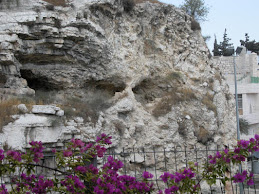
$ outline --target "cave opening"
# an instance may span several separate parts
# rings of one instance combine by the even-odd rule
[[[31,71],[33,70],[23,69],[20,70],[21,76],[21,77],[27,80],[27,82],[28,86],[36,91],[38,90],[42,90],[49,91],[54,90],[61,89],[60,86],[57,86],[50,81],[49,78],[46,77],[41,75],[36,75]]]

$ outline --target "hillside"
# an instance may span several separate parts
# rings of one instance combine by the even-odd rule
[[[41,111],[2,112],[2,123],[6,124],[11,114],[16,113],[13,122],[4,127],[0,138],[2,142],[14,147],[24,146],[30,140],[42,140],[46,142],[54,142],[77,135],[87,139],[95,138],[96,134],[104,132],[113,136],[114,145],[120,148],[125,147],[149,147],[154,146],[171,148],[176,145],[186,144],[190,147],[196,146],[231,144],[235,137],[234,105],[226,84],[217,67],[214,66],[210,58],[208,49],[201,35],[199,25],[183,12],[172,5],[146,2],[129,7],[117,0],[83,0],[79,1],[29,0],[10,1],[2,0],[0,6],[0,95],[2,106],[6,101],[5,108],[14,104],[25,103],[29,109],[34,104],[55,104],[53,114]],[[55,114],[60,110],[64,110],[64,114]],[[13,140],[15,136],[21,139]]]

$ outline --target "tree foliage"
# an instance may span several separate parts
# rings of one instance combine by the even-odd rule
[[[256,40],[250,41],[249,38],[250,38],[247,32],[245,35],[245,40],[240,40],[241,45],[246,47],[247,49],[248,50],[256,53],[259,54],[259,42],[254,41]]]
[[[216,36],[215,35],[214,46],[213,52],[214,56],[220,56],[221,55],[220,46],[217,42]]]
[[[208,13],[209,13],[209,9],[205,4],[204,0],[185,0],[183,5],[179,6],[184,10],[191,16],[196,20],[199,21],[205,21]]]
[[[217,40],[215,35],[214,48],[213,52],[214,56],[222,56],[220,55],[226,56],[230,56],[234,53],[229,52],[229,49],[234,45],[229,41],[232,39],[228,38],[227,32],[226,28],[223,35],[223,41],[219,43],[218,45]]]
[[[223,36],[223,40],[224,41],[220,42],[220,48],[223,56],[229,56],[233,54],[228,53],[227,50],[228,49],[234,45],[228,41],[232,40],[229,38],[228,38],[227,34],[227,30],[225,29]]]

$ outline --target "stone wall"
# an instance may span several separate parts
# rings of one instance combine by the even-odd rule
[[[230,56],[224,57],[226,56],[213,57],[213,60],[214,64],[220,68],[226,79],[228,84],[234,84],[234,62],[236,63],[237,81],[240,83],[250,83],[251,79],[251,76],[256,77],[258,77],[259,75],[257,54],[256,53],[252,53],[250,54],[242,54],[238,56],[232,57],[234,56]]]

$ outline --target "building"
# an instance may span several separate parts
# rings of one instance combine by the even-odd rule
[[[238,97],[239,114],[241,119],[245,119],[242,121],[247,121],[249,125],[248,136],[241,132],[241,138],[246,139],[252,137],[255,133],[259,134],[259,72],[258,57],[256,53],[247,52],[245,47],[238,47],[237,52],[237,56],[219,56],[213,57],[214,64],[218,66],[222,72],[229,86],[231,94],[235,94],[234,68],[234,62],[236,65],[237,89]]]

